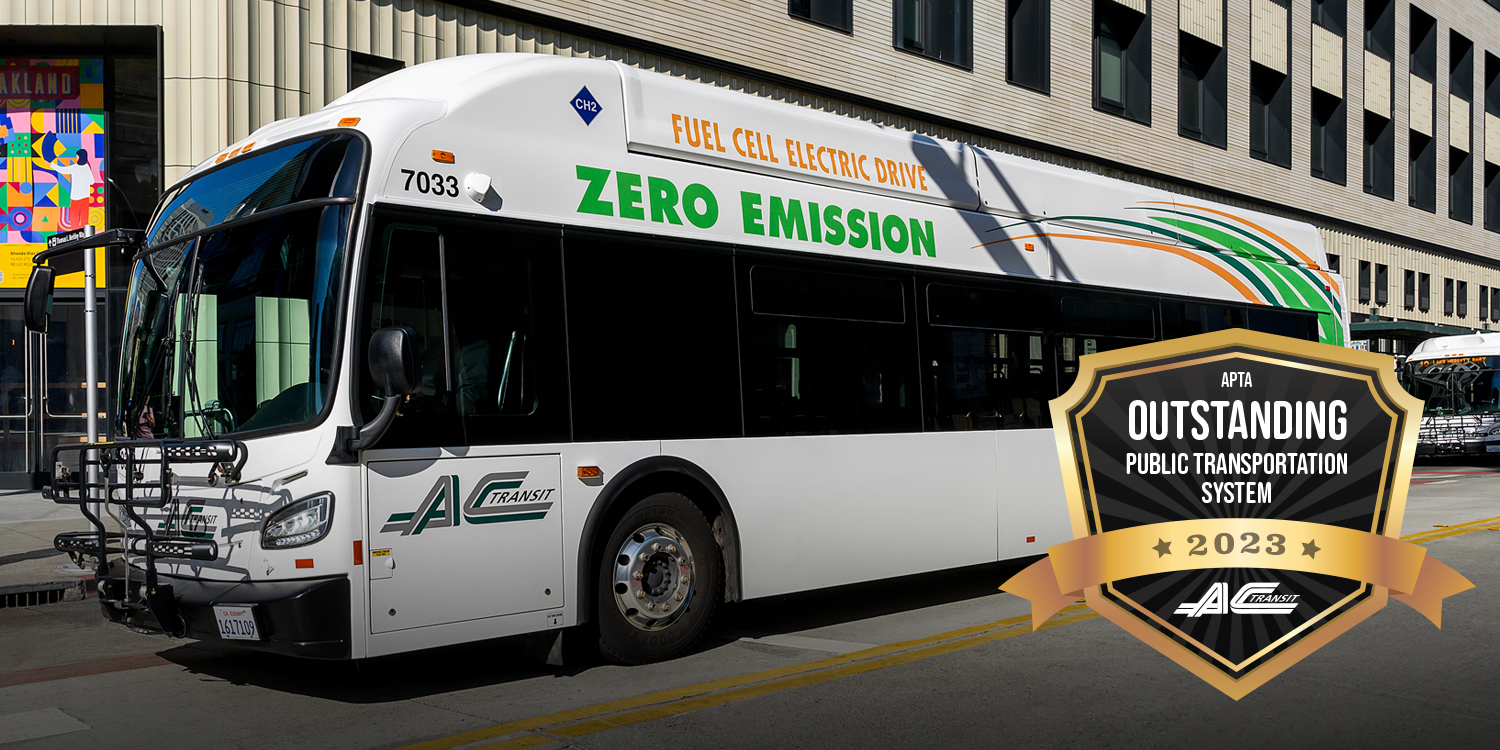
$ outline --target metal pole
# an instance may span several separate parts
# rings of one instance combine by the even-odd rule
[[[90,444],[97,443],[99,438],[97,420],[98,411],[97,364],[98,343],[97,335],[96,282],[96,249],[91,248],[84,251],[84,318],[86,358],[85,364],[87,424],[87,436]],[[90,485],[89,496],[92,501],[96,497],[92,488],[98,479],[95,466],[89,465],[85,476]],[[97,517],[101,517],[99,502],[89,502],[90,511]],[[94,236],[95,228],[91,223],[83,228],[85,237]]]

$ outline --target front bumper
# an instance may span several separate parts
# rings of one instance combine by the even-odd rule
[[[159,585],[170,586],[188,637],[236,647],[307,658],[344,659],[350,656],[350,582],[346,576],[286,581],[235,582],[215,581],[159,575]],[[149,609],[123,608],[107,600],[125,600],[125,580],[120,565],[115,563],[107,577],[99,582],[101,605],[105,615],[111,620],[153,630],[163,629]],[[213,609],[214,605],[253,605],[257,627],[262,635],[262,641],[225,640],[220,637]],[[143,586],[143,572],[131,570],[130,587]]]

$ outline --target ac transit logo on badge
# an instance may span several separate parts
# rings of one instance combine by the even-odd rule
[[[1286,615],[1296,611],[1298,594],[1272,594],[1280,587],[1280,583],[1246,583],[1232,599],[1227,601],[1228,582],[1212,583],[1202,600],[1182,604],[1177,607],[1175,614],[1196,617],[1207,615],[1220,615],[1229,613],[1247,615]]]
[[[544,519],[554,502],[548,499],[557,488],[523,488],[528,471],[494,472],[483,477],[461,505],[456,501],[460,496],[458,475],[440,476],[415,512],[392,514],[379,533],[398,532],[403,536],[420,534],[425,530],[456,527],[463,521],[475,524]]]
[[[1442,599],[1473,586],[1459,574],[1399,537],[1422,405],[1396,383],[1391,357],[1237,329],[1083,356],[1074,386],[1050,405],[1075,540],[1048,548],[1049,556],[1007,581],[1002,588],[1031,600],[1034,626],[1078,600],[1237,700],[1376,612],[1393,596],[1440,625]]]

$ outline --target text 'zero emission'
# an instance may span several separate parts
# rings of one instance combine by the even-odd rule
[[[746,191],[740,191],[741,229],[746,234],[860,249],[866,248],[929,258],[937,257],[934,222],[873,211]],[[697,182],[682,187],[664,178],[576,165],[576,178],[587,183],[577,209],[579,213],[680,225],[685,221],[701,229],[713,228],[718,221],[720,202],[712,190]]]

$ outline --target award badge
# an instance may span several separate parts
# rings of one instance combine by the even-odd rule
[[[1423,403],[1401,390],[1389,356],[1236,329],[1083,356],[1077,380],[1050,408],[1075,540],[1048,548],[1049,555],[1010,579],[1000,588],[1031,600],[1034,626],[1081,598],[1093,609],[1237,701],[1383,607],[1391,596],[1409,605],[1440,627],[1442,598],[1473,587],[1464,577],[1426,554],[1426,549],[1399,539]]]

